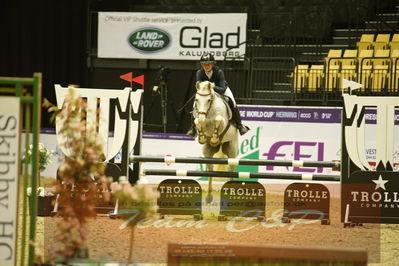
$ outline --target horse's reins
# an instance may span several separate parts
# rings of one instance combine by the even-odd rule
[[[206,94],[202,94],[198,92],[196,94],[200,95],[201,96],[207,96],[211,95],[211,100],[209,104],[208,108],[206,112],[198,112],[197,110],[197,114],[204,114],[206,117],[207,115],[208,114],[210,110],[214,99],[214,94],[213,96],[212,92],[210,92]],[[195,108],[197,109],[196,106]]]
[[[191,96],[190,99],[188,99],[182,107],[178,110],[177,111],[177,112],[181,112],[187,105],[190,101],[191,103],[191,101],[195,96],[195,94]]]

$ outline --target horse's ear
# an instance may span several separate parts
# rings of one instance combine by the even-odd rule
[[[213,89],[215,85],[215,83],[211,82],[209,82],[208,85],[209,90],[213,90]]]
[[[200,82],[198,80],[196,83],[196,89],[199,90],[199,86]]]

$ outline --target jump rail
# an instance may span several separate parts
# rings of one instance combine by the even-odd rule
[[[215,177],[238,178],[247,178],[270,179],[279,179],[302,180],[328,181],[340,182],[340,175],[329,175],[311,174],[307,173],[303,174],[287,173],[263,173],[241,172],[212,171],[202,171],[180,170],[174,170],[152,169],[143,169],[142,175],[153,175],[160,176],[158,175],[173,176],[184,176]]]
[[[224,158],[214,158],[192,157],[175,157],[167,156],[163,157],[147,156],[130,156],[130,163],[139,162],[153,162],[176,163],[193,163],[216,164],[226,164],[230,166],[235,165],[248,165],[271,166],[282,166],[305,167],[330,167],[339,170],[340,168],[340,162],[322,161],[305,161],[295,160],[291,161],[283,160],[266,160],[246,159]]]

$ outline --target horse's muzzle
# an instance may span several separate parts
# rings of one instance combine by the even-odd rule
[[[202,112],[198,114],[198,121],[201,126],[204,125],[204,124],[206,120],[206,113],[204,112]]]

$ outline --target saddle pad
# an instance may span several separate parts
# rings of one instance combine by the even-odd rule
[[[227,110],[228,118],[229,122],[232,118],[232,111],[228,102],[229,100],[228,96],[222,95],[219,94],[225,105]]]

